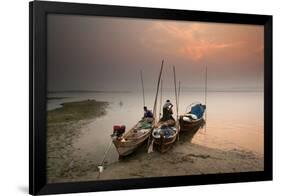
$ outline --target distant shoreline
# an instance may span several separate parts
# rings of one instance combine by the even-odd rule
[[[48,91],[48,94],[63,93],[129,93],[132,91],[113,91],[115,90],[110,91],[94,90],[64,90],[60,91]]]
[[[65,99],[69,97],[47,97],[48,100],[56,100]]]
[[[67,93],[114,93],[118,94],[123,93],[134,93],[138,92],[139,94],[139,91],[110,91],[92,90],[66,90],[64,91],[48,91],[48,94]],[[208,89],[207,92],[225,92],[236,93],[242,92],[247,93],[247,92],[251,93],[258,92],[264,92],[264,90],[262,89],[221,89],[223,90],[217,89]],[[182,88],[181,91],[182,92],[200,92],[204,93],[205,91],[205,89],[186,89]],[[174,89],[165,89],[164,87],[163,91],[165,92],[166,90],[167,92],[174,91]],[[154,92],[154,89],[148,89],[145,91],[150,92]]]

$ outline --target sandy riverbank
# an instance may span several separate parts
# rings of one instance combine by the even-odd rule
[[[187,142],[175,145],[169,152],[162,154],[155,152],[148,154],[144,153],[131,157],[126,160],[122,160],[119,162],[108,166],[104,172],[100,175],[100,179],[112,179],[129,178],[142,177],[165,176],[191,175],[200,174],[223,173],[255,171],[259,171],[263,170],[263,159],[255,154],[250,152],[234,149],[230,151],[224,151],[205,147]]]
[[[108,165],[100,176],[97,171],[89,172],[84,176],[78,176],[74,179],[67,179],[70,181],[97,180],[118,179],[122,179],[146,177],[176,176],[183,175],[193,175],[202,174],[223,173],[242,172],[255,171],[263,171],[263,158],[251,152],[235,149],[227,151],[209,148],[187,142],[183,143],[179,142],[167,153],[161,154],[158,152],[154,152],[147,154],[145,149],[141,149],[136,153],[115,163]]]
[[[99,175],[96,164],[87,156],[83,156],[83,153],[76,153],[80,150],[73,147],[74,140],[80,137],[80,129],[89,122],[89,119],[94,119],[105,114],[108,103],[91,100],[79,102],[67,103],[61,108],[48,112],[48,182],[60,182],[83,181],[95,180],[118,179],[163,176],[193,175],[200,174],[223,173],[257,171],[263,170],[263,158],[252,152],[235,149],[229,151],[210,148],[190,143],[192,136],[181,135],[180,139],[169,152],[162,154],[155,152],[148,154],[144,148],[140,149],[131,156],[114,163],[106,165],[104,172]]]
[[[227,151],[209,148],[186,142],[188,143],[177,143],[169,152],[162,154],[154,152],[147,154],[144,148],[139,150],[133,155],[112,164],[106,166],[104,171],[100,175],[93,164],[91,168],[87,167],[83,169],[89,168],[83,175],[78,171],[82,168],[73,168],[69,171],[72,174],[67,177],[54,180],[58,182],[85,181],[97,180],[122,179],[148,177],[174,176],[185,175],[195,175],[202,174],[223,173],[242,172],[257,171],[262,171],[264,166],[263,163],[263,158],[251,152],[235,149]],[[88,165],[87,163],[82,165]]]
[[[50,111],[48,111],[47,128],[47,174],[48,182],[56,182],[63,179],[72,178],[72,173],[70,169],[75,165],[77,167],[81,161],[85,162],[84,160],[80,160],[72,155],[77,150],[73,146],[74,141],[79,138],[80,130],[90,119],[94,119],[98,117],[102,116],[106,114],[106,108],[109,104],[106,102],[100,102],[93,100],[88,100],[84,101],[67,103],[62,104],[63,107]],[[90,159],[86,164],[90,166],[88,168],[84,165],[79,169],[76,170],[75,175],[79,174],[84,175],[84,171],[89,171],[92,167]]]

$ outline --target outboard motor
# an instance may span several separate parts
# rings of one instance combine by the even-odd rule
[[[124,125],[114,125],[113,128],[113,132],[112,136],[114,136],[121,137],[125,132],[126,126]]]

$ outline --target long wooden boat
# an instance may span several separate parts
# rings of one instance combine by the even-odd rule
[[[162,153],[167,152],[173,145],[176,141],[179,131],[177,122],[174,120],[170,120],[166,121],[159,121],[154,128],[152,132],[153,142],[153,148],[157,150]],[[165,134],[165,130],[166,131],[169,130],[169,134]]]
[[[195,127],[202,124],[204,120],[203,115],[205,111],[206,106],[201,104],[204,109],[203,112],[202,116],[199,118],[197,118],[197,116],[193,114],[191,110],[187,112],[183,115],[180,115],[179,120],[180,127],[180,131],[184,132],[188,132],[189,131]],[[190,105],[190,107],[193,106],[191,107],[198,105],[198,103]]]
[[[145,118],[141,120],[140,120],[136,125],[123,135],[119,136],[117,136],[113,134],[112,140],[119,154],[119,156],[126,156],[132,153],[136,150],[141,146],[146,143],[147,140],[151,134],[152,130],[152,126],[154,122],[154,118]]]
[[[179,121],[180,127],[180,131],[184,132],[188,132],[189,130],[194,128],[195,127],[196,127],[201,124],[202,124],[203,120],[204,121],[203,117],[199,119],[192,119],[189,121],[183,120],[188,116],[182,115],[180,115]]]
[[[193,138],[199,130],[199,129],[203,127],[205,123],[205,122],[204,118],[203,120],[198,122],[201,122],[193,126],[188,128],[188,129],[182,131],[182,129],[180,129],[180,135],[179,140],[181,143],[190,142],[191,142]]]

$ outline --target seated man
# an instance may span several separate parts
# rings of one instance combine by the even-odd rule
[[[148,110],[146,106],[144,106],[144,114],[143,118],[153,118],[153,113],[149,110]]]

